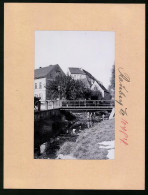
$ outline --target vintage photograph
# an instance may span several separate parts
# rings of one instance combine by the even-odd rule
[[[49,159],[94,160],[111,160],[115,159],[115,75],[115,32],[109,31],[35,31],[35,55],[34,78],[34,159]]]

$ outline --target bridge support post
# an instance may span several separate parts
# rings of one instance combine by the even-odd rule
[[[48,110],[48,101],[46,101],[46,110]]]
[[[41,107],[41,102],[39,100],[38,105],[38,111],[40,111]]]

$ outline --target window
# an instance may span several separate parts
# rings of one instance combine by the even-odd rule
[[[40,92],[39,96],[41,99],[42,101],[42,97],[43,97],[41,93]]]
[[[39,85],[39,88],[42,89],[42,83],[40,81]]]
[[[37,83],[35,83],[35,89],[37,89]]]

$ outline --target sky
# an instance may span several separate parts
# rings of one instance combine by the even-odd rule
[[[75,67],[82,68],[89,72],[97,79],[102,82],[107,89],[110,83],[112,65],[115,63],[115,32],[109,31],[35,31],[35,69],[46,66],[51,65],[59,64],[63,71],[67,74],[68,67]]]

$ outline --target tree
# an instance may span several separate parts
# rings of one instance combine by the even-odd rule
[[[103,99],[102,94],[99,90],[95,91],[91,91],[91,99],[94,100],[102,100]]]
[[[112,96],[112,97],[116,96],[114,95],[115,91],[115,65],[113,65],[112,70],[111,78],[109,88],[108,89]]]
[[[47,88],[47,95],[48,99],[57,99],[57,98],[70,100],[81,99],[86,99],[90,97],[91,95],[91,90],[85,87],[84,83],[80,80],[74,80],[71,76],[67,75],[60,75],[56,77],[55,80],[49,82],[46,88]]]

